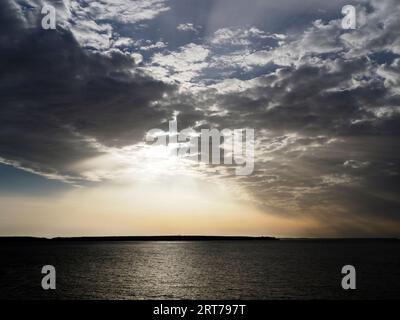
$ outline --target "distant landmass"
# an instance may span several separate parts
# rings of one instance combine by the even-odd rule
[[[98,236],[76,237],[56,237],[52,238],[36,237],[0,237],[0,242],[47,242],[80,241],[230,241],[234,240],[247,241],[252,241],[279,240],[278,238],[266,236],[257,237],[245,236],[209,236],[187,235],[174,235],[172,236]]]

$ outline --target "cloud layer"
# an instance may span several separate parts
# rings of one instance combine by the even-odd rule
[[[342,30],[341,25],[340,5],[325,8],[326,15],[337,12],[336,18],[299,20],[299,28],[269,28],[259,23],[259,13],[249,14],[240,25],[218,25],[212,15],[207,24],[202,25],[197,21],[188,21],[175,24],[173,33],[187,41],[175,47],[157,35],[157,25],[176,10],[177,2],[160,0],[91,2],[87,1],[55,1],[59,18],[57,31],[45,31],[40,28],[40,8],[42,1],[16,1],[6,0],[0,12],[0,100],[0,161],[52,178],[76,183],[110,177],[114,168],[83,168],[78,164],[112,154],[134,154],[134,150],[141,150],[146,130],[164,127],[176,114],[181,128],[256,128],[256,170],[250,177],[236,177],[231,168],[193,169],[196,174],[228,181],[244,196],[268,212],[290,216],[310,215],[344,234],[380,234],[400,225],[399,180],[400,72],[400,4],[394,0],[356,2],[359,27],[355,30]],[[282,17],[296,13],[289,1],[280,7]],[[147,38],[138,38],[143,30],[152,35]],[[310,1],[310,7],[319,6],[319,1]],[[216,9],[222,1],[215,1]]]

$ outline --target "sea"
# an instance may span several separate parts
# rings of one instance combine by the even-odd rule
[[[105,299],[109,300],[178,299],[205,299],[210,300],[231,299],[292,299],[296,300],[323,299],[400,299],[400,241],[319,240],[227,241],[88,241],[0,244],[0,299]],[[41,273],[43,265],[53,265],[56,271],[56,290],[43,290],[41,283],[45,275]],[[342,268],[347,265],[354,266],[356,288],[345,290],[342,286]]]

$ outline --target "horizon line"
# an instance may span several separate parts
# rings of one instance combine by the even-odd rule
[[[238,236],[226,235],[147,235],[145,236],[58,236],[52,237],[30,236],[0,236],[0,241],[56,241],[180,241],[191,240],[195,241],[226,240],[382,240],[392,240],[399,241],[400,237],[289,237],[259,236],[248,236],[242,235]]]

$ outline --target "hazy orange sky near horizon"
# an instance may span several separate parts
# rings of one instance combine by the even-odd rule
[[[380,236],[379,230],[392,230],[394,236],[398,226],[385,224],[380,221],[358,221],[363,231],[354,232],[354,216],[347,222],[338,220],[326,221],[299,213],[295,215],[264,211],[247,199],[241,199],[231,191],[225,189],[220,185],[205,184],[193,180],[186,183],[172,183],[163,186],[146,183],[131,185],[112,185],[87,188],[78,188],[51,196],[0,196],[0,204],[2,211],[0,218],[0,236],[43,236],[47,237],[68,236],[152,235],[239,235],[289,237],[325,237]],[[349,232],[344,234],[343,227],[348,222]]]

